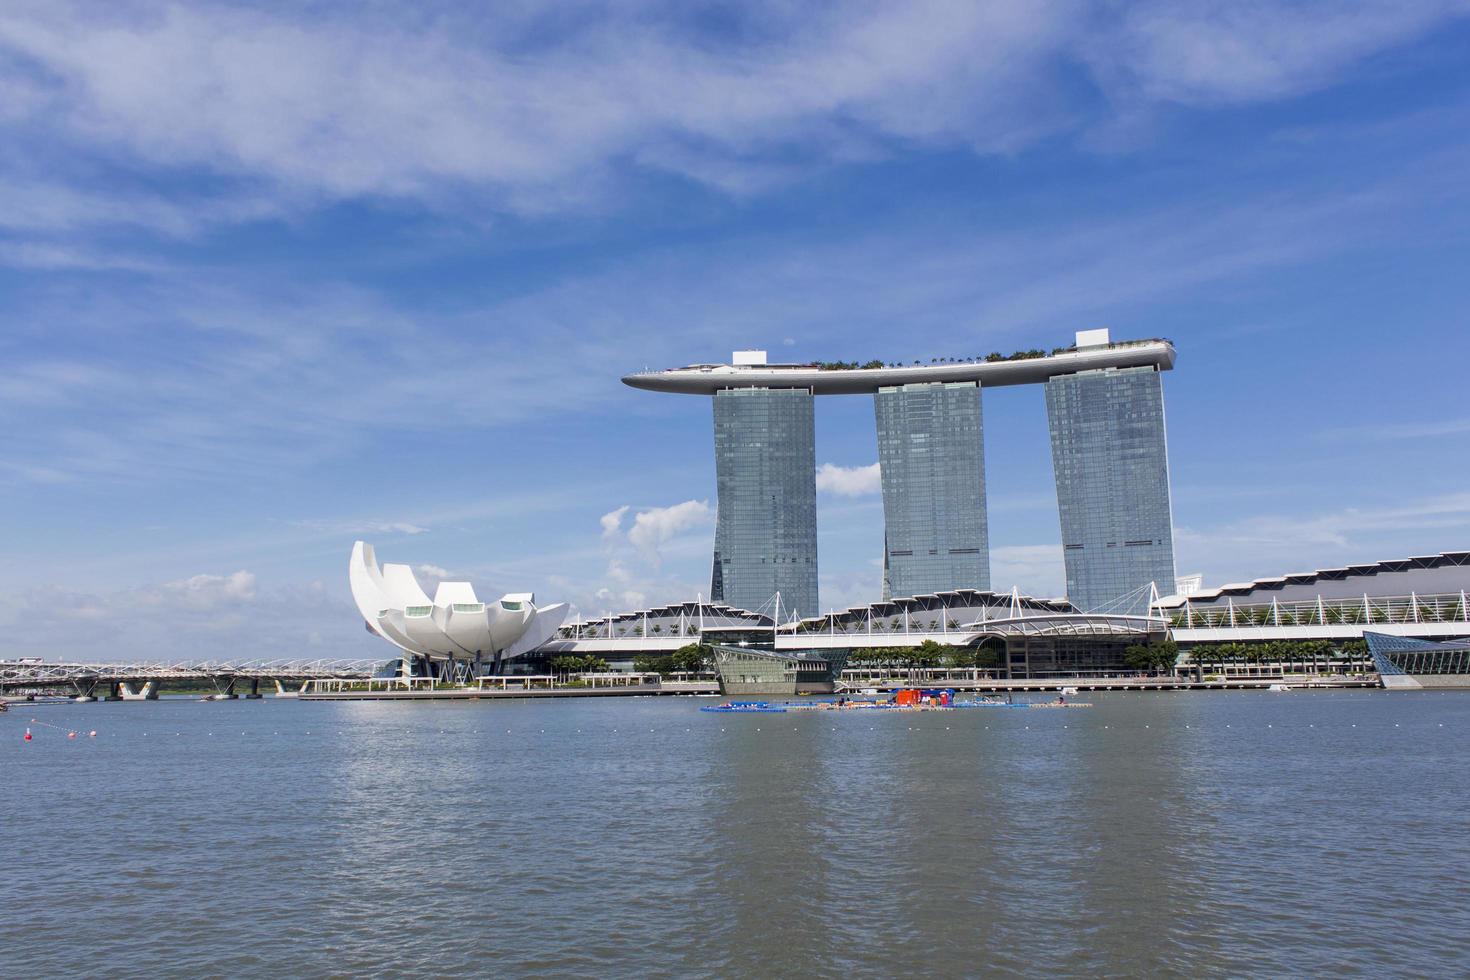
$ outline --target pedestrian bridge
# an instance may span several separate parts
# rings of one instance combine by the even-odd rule
[[[286,693],[285,684],[299,684],[318,679],[363,679],[371,676],[379,664],[375,660],[264,660],[240,662],[196,661],[165,663],[95,663],[24,660],[0,661],[0,692],[34,692],[67,690],[79,697],[128,700],[156,698],[159,689],[172,681],[209,681],[221,696],[234,697],[238,687],[248,686],[247,697],[259,697],[261,683],[274,684],[278,693]]]

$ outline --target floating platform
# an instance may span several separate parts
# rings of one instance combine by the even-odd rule
[[[786,713],[789,707],[781,705],[773,705],[763,702],[734,702],[715,706],[704,706],[698,709],[702,712],[717,713]]]
[[[921,712],[987,708],[1025,709],[1030,708],[1091,708],[1094,704],[1083,702],[1008,702],[983,700],[940,704],[900,704],[884,701],[848,701],[840,703],[833,700],[788,702],[729,702],[724,704],[700,707],[700,712],[729,714],[744,713],[782,713],[800,711],[883,711]]]

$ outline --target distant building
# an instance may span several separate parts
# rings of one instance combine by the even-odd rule
[[[1069,600],[1080,609],[1129,612],[1147,609],[1151,584],[1161,596],[1173,593],[1175,573],[1162,385],[1159,373],[1151,367],[1101,369],[1051,377],[1045,387]]]
[[[873,364],[769,364],[763,350],[736,351],[730,364],[704,364],[625,376],[625,384],[646,390],[711,396],[714,403],[718,512],[711,598],[747,609],[766,609],[779,591],[782,621],[818,614],[813,396],[828,394],[874,395],[885,515],[885,597],[990,587],[981,400],[984,388],[1041,383],[1046,389],[1070,600],[1083,609],[1141,613],[1153,591],[1166,595],[1175,589],[1161,372],[1172,368],[1176,350],[1164,339],[1112,343],[1108,330],[1079,331],[1074,347],[909,366]]]
[[[929,640],[947,647],[986,647],[996,655],[996,667],[1010,677],[1092,676],[1123,671],[1127,646],[1164,640],[1168,622],[1158,615],[1080,614],[1066,601],[966,589],[895,598],[778,625],[769,616],[709,603],[687,602],[571,623],[536,652],[545,657],[567,654],[598,656],[620,667],[631,667],[638,657],[665,655],[696,641],[728,651],[721,675],[738,676],[740,684],[812,679],[809,672],[840,668],[853,649],[917,647]],[[741,687],[739,693],[782,693],[776,690]],[[734,649],[751,656],[733,657]]]
[[[722,693],[728,695],[785,695],[834,693],[847,657],[845,650],[822,653],[804,652],[786,654],[746,647],[715,646],[714,651],[715,669]]]
[[[814,415],[812,394],[802,389],[735,388],[718,391],[713,398],[717,495],[717,519],[711,579],[711,600],[740,608],[761,609],[779,593],[782,612],[795,617],[818,611]]]
[[[1470,640],[1437,642],[1390,635],[1369,631],[1364,634],[1370,655],[1385,688],[1391,690],[1418,690],[1428,688],[1470,688]]]
[[[1470,552],[1446,552],[1436,555],[1342,566],[1260,579],[1161,598],[1157,610],[1170,619],[1172,637],[1183,645],[1254,642],[1271,640],[1358,639],[1370,632],[1425,639],[1455,639],[1470,636],[1466,591],[1470,586]]]
[[[669,654],[696,641],[742,654],[728,654],[721,669],[742,684],[786,683],[841,663],[855,650],[915,648],[930,642],[983,653],[993,669],[1010,678],[1099,677],[1130,671],[1128,647],[1175,640],[1187,669],[1236,679],[1295,672],[1370,674],[1379,655],[1370,658],[1361,641],[1388,651],[1390,667],[1383,675],[1386,687],[1410,687],[1393,673],[1441,677],[1422,686],[1453,686],[1470,652],[1470,552],[1447,553],[1304,572],[1165,597],[1143,613],[1080,611],[1066,600],[966,589],[896,597],[779,624],[768,615],[705,602],[686,602],[571,623],[537,651],[538,655],[591,654],[628,668],[638,656]],[[742,693],[775,693],[775,688],[746,688]],[[1398,640],[1436,641],[1430,647]]]
[[[1174,594],[1181,596],[1191,596],[1200,592],[1203,587],[1203,575],[1198,573],[1176,577]]]
[[[400,664],[393,675],[407,683],[413,678],[427,677],[461,681],[500,670],[505,661],[532,652],[555,635],[569,611],[565,603],[537,607],[533,593],[512,593],[490,603],[479,600],[469,582],[440,581],[432,599],[422,590],[410,566],[403,564],[378,564],[373,546],[362,541],[355,542],[349,561],[349,582],[353,599],[369,631],[401,650]]]
[[[913,384],[880,388],[874,397],[885,524],[884,575],[883,598],[932,593],[963,587],[986,590],[990,587],[981,400],[978,387],[972,382]]]

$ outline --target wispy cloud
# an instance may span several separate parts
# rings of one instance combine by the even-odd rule
[[[397,535],[416,535],[428,533],[430,528],[406,521],[364,520],[337,520],[305,519],[292,522],[296,525],[314,531],[334,535],[382,534]]]
[[[1443,437],[1470,434],[1470,418],[1454,418],[1450,419],[1426,419],[1416,422],[1384,423],[1369,423],[1361,425],[1331,428],[1319,433],[1320,438],[1331,441],[1342,442],[1357,440],[1397,440],[1434,439]]]
[[[1043,598],[1058,597],[1066,594],[1065,574],[1061,544],[1057,543],[1001,546],[991,548],[991,580],[994,591],[1007,591],[1013,587],[1021,589],[1021,593]]]
[[[624,532],[621,519],[632,509],[626,505],[604,515],[600,520],[604,542],[615,548],[626,541],[644,561],[656,567],[662,560],[662,550],[675,538],[689,531],[709,526],[714,521],[714,510],[707,501],[689,500],[674,505],[642,508],[637,510],[629,527]]]
[[[1409,550],[1434,553],[1453,546],[1458,536],[1470,531],[1470,493],[1455,493],[1415,499],[1387,506],[1335,508],[1319,512],[1259,514],[1208,527],[1177,526],[1175,536],[1179,567],[1205,571],[1207,585],[1299,571],[1344,561],[1358,562],[1406,557]],[[1379,553],[1385,548],[1395,549],[1390,553]]]
[[[353,613],[350,599],[320,582],[262,589],[255,573],[242,569],[232,573],[202,573],[166,583],[144,584],[103,592],[78,592],[50,585],[0,597],[0,626],[6,630],[8,649],[20,655],[39,656],[49,660],[286,659],[328,656],[374,658],[386,652],[363,632]]]
[[[739,20],[731,34],[715,38],[698,28],[698,13],[678,7],[583,8],[574,19],[532,6],[413,15],[392,6],[249,11],[224,2],[165,7],[122,2],[100,10],[68,1],[13,8],[0,20],[0,49],[10,54],[5,81],[11,96],[1,120],[16,129],[45,123],[66,146],[103,148],[150,167],[200,166],[254,194],[260,181],[329,198],[366,194],[432,200],[453,185],[477,187],[501,206],[533,213],[585,204],[627,166],[682,175],[728,192],[745,193],[787,180],[813,165],[883,155],[897,141],[1004,154],[1047,137],[1110,121],[1097,106],[1132,115],[1163,105],[1255,101],[1312,90],[1366,56],[1422,35],[1466,10],[1454,0],[1256,5],[1227,11],[1206,3],[1138,3],[1121,12],[1106,3],[1009,1],[980,5],[926,0],[833,9],[762,1],[723,11]],[[1080,72],[1105,98],[1076,98],[1069,82]],[[149,219],[164,227],[190,221],[160,204]],[[58,220],[77,220],[78,208],[62,208]]]
[[[821,464],[816,471],[816,487],[819,492],[826,492],[848,497],[868,496],[881,492],[881,478],[880,463],[875,463],[864,466],[845,467],[829,463]]]

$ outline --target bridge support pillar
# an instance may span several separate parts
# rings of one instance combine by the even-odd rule
[[[100,700],[109,701],[117,701],[122,700],[120,689],[121,682],[117,681],[113,681],[109,683],[109,690],[107,695],[103,696]]]
[[[246,696],[247,699],[260,699],[264,696],[260,692],[260,681],[259,677],[252,677],[250,691]]]

